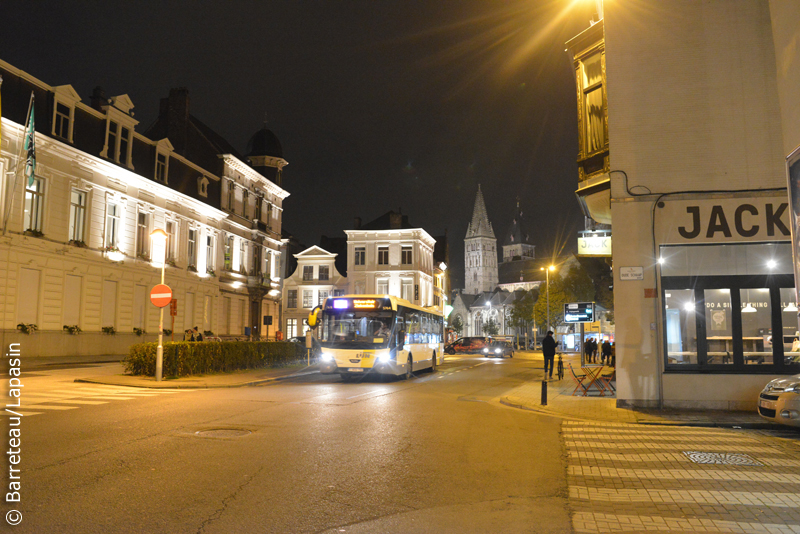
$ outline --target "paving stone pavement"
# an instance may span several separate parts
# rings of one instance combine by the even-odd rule
[[[745,430],[577,421],[566,420],[562,428],[567,453],[569,497],[573,515],[573,528],[576,533],[613,532],[638,533],[652,531],[673,532],[800,533],[800,447],[795,443],[782,446],[776,441],[765,441],[758,434]],[[688,453],[704,452],[707,460],[728,461],[723,452],[753,460],[755,465],[739,465],[727,463],[696,463]]]

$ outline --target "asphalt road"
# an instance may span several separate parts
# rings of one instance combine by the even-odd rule
[[[43,414],[22,418],[21,524],[5,530],[23,533],[159,533],[300,533],[323,532],[373,533],[570,532],[565,455],[560,438],[561,420],[500,405],[498,399],[523,381],[542,377],[532,361],[451,358],[434,373],[422,373],[409,381],[342,383],[338,376],[313,375],[262,387],[154,393],[142,389],[128,395],[108,391],[113,400],[88,400],[77,408],[60,410],[56,401]],[[91,374],[85,369],[61,371],[58,380],[30,375],[24,395],[46,395],[48,391],[94,391],[95,386],[72,384],[69,378]]]

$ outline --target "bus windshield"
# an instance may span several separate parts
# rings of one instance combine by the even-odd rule
[[[393,311],[344,311],[326,310],[323,314],[320,331],[320,341],[322,346],[328,348],[361,349],[378,349],[388,347],[392,335]]]

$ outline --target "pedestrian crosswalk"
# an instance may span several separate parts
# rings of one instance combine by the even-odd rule
[[[0,412],[6,416],[18,414],[24,416],[30,416],[77,409],[83,407],[105,404],[116,401],[124,401],[142,398],[186,393],[193,390],[181,389],[141,389],[125,387],[92,384],[79,386],[54,389],[24,391],[19,401],[20,407],[14,406],[18,399],[13,399],[7,403],[8,408]]]
[[[800,450],[779,445],[755,434],[740,430],[635,425],[576,421],[566,421],[562,429],[568,456],[568,478],[570,503],[573,513],[573,528],[576,533],[619,532],[638,533],[651,531],[672,532],[759,533],[800,533]],[[746,458],[750,463],[726,462],[726,458]],[[701,463],[704,454],[716,463]]]

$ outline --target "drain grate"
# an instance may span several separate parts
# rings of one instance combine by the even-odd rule
[[[693,451],[683,451],[683,454],[687,456],[693,462],[699,464],[718,464],[727,465],[750,466],[762,466],[764,465],[746,454],[728,453],[716,453]]]
[[[220,438],[224,438],[239,437],[251,434],[251,431],[247,430],[239,429],[213,429],[200,431],[195,432],[196,435],[201,437]]]

